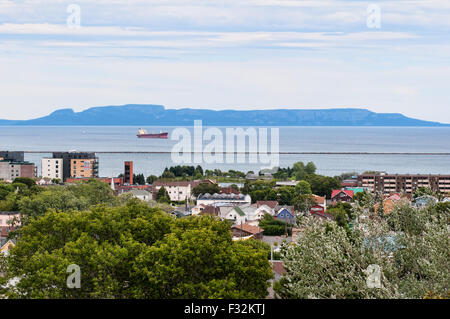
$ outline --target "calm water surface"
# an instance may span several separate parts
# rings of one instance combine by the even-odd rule
[[[121,154],[98,154],[100,162],[100,176],[117,175],[123,171],[123,162],[128,159],[135,162],[135,171],[139,173],[159,175],[166,166],[174,165],[170,154],[134,154],[126,152],[170,152],[177,142],[170,139],[171,133],[176,127],[145,127],[150,132],[169,131],[169,140],[151,139],[138,139],[136,135],[138,127],[0,127],[0,150],[20,150],[46,152],[71,150],[101,152],[125,152]],[[392,153],[450,153],[450,128],[382,127],[281,127],[280,132],[280,152],[359,152]],[[331,176],[350,171],[381,170],[391,173],[427,173],[450,174],[450,155],[413,155],[323,154],[280,154],[280,163],[282,167],[290,166],[297,161],[313,161],[318,168],[318,173]],[[222,170],[237,169],[243,171],[261,169],[261,164],[202,164],[203,168],[218,168]],[[26,153],[26,160],[34,162],[40,167],[40,158],[51,155],[47,153]]]

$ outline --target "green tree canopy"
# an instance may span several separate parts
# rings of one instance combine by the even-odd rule
[[[220,188],[217,184],[207,183],[200,183],[200,184],[195,187],[194,187],[192,192],[195,197],[197,197],[201,194],[209,193],[210,194],[218,193],[220,192]]]
[[[299,181],[295,187],[295,190],[297,194],[312,194],[311,187],[311,186],[308,181],[303,180],[301,181]]]
[[[156,200],[157,202],[166,203],[170,203],[170,197],[167,191],[164,187],[161,187],[158,191],[156,196]]]
[[[211,217],[192,217],[184,219],[176,219],[137,200],[132,200],[125,206],[113,208],[99,206],[89,211],[65,212],[49,212],[33,220],[22,228],[21,236],[8,256],[2,259],[4,277],[0,278],[0,287],[13,278],[19,279],[14,288],[0,290],[0,294],[10,298],[215,298],[264,298],[267,294],[268,282],[272,277],[272,270],[267,257],[267,251],[250,243],[233,242],[229,227],[226,223]],[[66,284],[68,265],[79,265],[81,272],[81,289],[69,289]]]

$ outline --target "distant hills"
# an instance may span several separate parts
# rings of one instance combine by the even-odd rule
[[[0,120],[0,125],[35,126],[192,126],[195,120],[202,120],[204,126],[434,126],[450,126],[450,124],[426,121],[410,118],[398,113],[377,113],[364,109],[349,108],[329,109],[284,109],[262,110],[222,110],[192,109],[188,108],[180,109],[166,109],[160,105],[133,105],[93,107],[81,112],[75,112],[71,109],[60,109],[44,117],[28,120]]]

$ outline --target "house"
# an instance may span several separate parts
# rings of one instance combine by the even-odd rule
[[[321,205],[316,205],[310,208],[310,215],[314,217],[320,217],[325,219],[334,220],[334,216],[328,213],[326,213],[325,208]]]
[[[137,198],[143,201],[148,201],[152,200],[152,194],[149,192],[145,190],[135,189],[133,189],[128,192],[135,198]]]
[[[241,224],[237,224],[231,227],[232,234],[234,238],[241,238],[252,237],[256,239],[262,239],[263,237],[263,229],[258,227],[259,226],[254,226],[247,223],[243,223]]]
[[[211,180],[205,180],[183,181],[162,181],[158,180],[153,182],[151,186],[153,195],[153,199],[155,199],[158,192],[161,187],[164,187],[168,193],[171,201],[183,201],[187,198],[190,199],[194,199],[192,196],[192,190],[197,186],[202,183],[208,183],[215,184],[215,182]]]
[[[259,207],[264,205],[270,207],[272,209],[274,209],[279,204],[278,201],[257,201],[256,204],[257,207],[259,208]]]
[[[352,190],[355,196],[357,193],[364,192],[364,188],[362,187],[344,187],[344,190]]]
[[[358,185],[358,180],[356,176],[355,178],[347,179],[342,181],[341,184],[343,188],[352,187],[357,187]]]
[[[352,202],[353,200],[354,192],[351,190],[332,190],[331,200],[333,205],[339,202]]]
[[[195,206],[194,206],[191,211],[192,215],[197,215],[201,213],[207,206],[208,208],[208,206],[203,204],[199,204]]]
[[[324,197],[320,196],[313,194],[312,195],[316,202],[316,204],[322,206],[326,211],[326,197]]]
[[[294,214],[294,210],[292,206],[289,206],[285,205],[283,206],[278,206],[275,208],[276,212],[275,218],[278,220],[280,220],[291,224],[295,224],[296,222],[296,218]]]
[[[1,239],[0,240],[0,254],[8,255],[10,249],[16,246],[14,241],[13,240]]]
[[[205,206],[205,208],[197,215],[206,216],[220,216],[220,208],[215,206]]]
[[[241,207],[237,206],[235,206],[226,214],[225,219],[229,220],[234,221],[234,224],[240,224],[247,223],[249,219],[245,212],[243,211]]]
[[[298,181],[292,180],[294,181],[280,181],[276,182],[276,187],[289,186],[294,186],[294,187],[300,182]]]
[[[438,199],[432,196],[428,195],[424,195],[419,197],[414,200],[414,206],[420,208],[427,207],[425,206],[436,204],[438,201]]]
[[[0,227],[10,228],[11,227],[18,225],[20,225],[20,213],[18,212],[4,212],[0,211]]]
[[[395,204],[401,200],[407,201],[409,202],[410,201],[408,197],[407,196],[403,196],[399,194],[392,194],[390,195],[385,197],[383,201],[383,205],[384,215],[387,215],[392,212],[393,208],[394,208]],[[380,207],[380,203],[378,203],[374,205],[374,209],[376,213],[379,211]]]
[[[238,194],[232,194],[234,193],[226,194],[225,193],[219,194],[218,193],[212,194],[212,195],[208,193],[204,194],[200,194],[197,199],[197,205],[201,204],[206,205],[226,204],[239,205],[247,204],[251,204],[251,199],[250,195]]]
[[[171,214],[173,216],[177,218],[182,218],[187,217],[192,215],[190,209],[188,205],[184,205],[184,206],[177,207]]]
[[[275,211],[274,208],[272,208],[266,205],[262,205],[258,207],[257,207],[255,211],[257,216],[262,216],[257,218],[259,220],[266,214],[273,216],[275,215]]]

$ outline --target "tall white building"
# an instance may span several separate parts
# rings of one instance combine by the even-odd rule
[[[53,179],[58,179],[62,180],[63,176],[63,159],[59,158],[43,158],[42,161],[42,177],[45,177]]]

